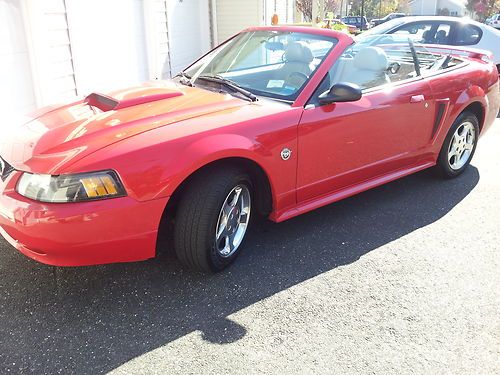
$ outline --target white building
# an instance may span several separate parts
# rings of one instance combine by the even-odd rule
[[[269,24],[274,13],[279,15],[280,23],[292,22],[294,0],[0,0],[0,110],[3,115],[24,113],[38,107],[84,96],[93,91],[107,91],[149,80],[167,78],[175,74],[215,45],[248,26]]]
[[[414,0],[409,2],[410,12],[411,15],[438,15],[440,10],[447,9],[450,13],[447,15],[460,17],[467,16],[468,12],[466,8],[466,4],[467,0]]]

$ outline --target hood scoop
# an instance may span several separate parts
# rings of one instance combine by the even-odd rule
[[[121,99],[114,98],[110,96],[98,93],[93,93],[87,96],[84,100],[85,103],[91,106],[99,109],[104,112],[126,108],[151,102],[182,96],[184,94],[179,91],[166,91],[158,93],[149,93],[144,95],[125,97]]]

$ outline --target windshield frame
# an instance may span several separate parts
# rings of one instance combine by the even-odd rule
[[[287,96],[274,94],[268,91],[262,91],[256,88],[241,85],[241,88],[259,97],[286,103],[293,105],[301,95],[328,59],[331,54],[337,47],[345,34],[334,32],[329,30],[313,29],[306,27],[287,27],[280,26],[276,27],[256,27],[247,29],[233,36],[206,53],[173,77],[180,77],[185,74],[197,64],[211,54],[215,54],[213,58],[206,61],[211,62],[218,55],[218,51],[236,38],[240,37],[244,34],[254,33],[257,31],[266,31],[277,35],[282,34],[299,34],[309,36],[314,40],[319,42],[324,41],[331,43],[331,46],[324,53],[321,60],[301,87],[296,90],[292,95]],[[213,86],[207,85],[197,78],[204,74],[203,69],[206,64],[206,62],[193,74],[188,74],[191,78],[189,83],[204,89],[214,90]],[[353,39],[349,38],[351,44]]]

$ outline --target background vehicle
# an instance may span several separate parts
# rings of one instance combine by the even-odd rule
[[[333,30],[340,31],[344,31],[344,30],[351,34],[357,34],[361,31],[355,26],[346,24],[339,19],[325,19],[322,26],[323,28],[327,28]]]
[[[365,38],[378,34],[397,34],[408,35],[416,42],[428,44],[436,44],[468,47],[476,49],[483,49],[492,52],[494,61],[500,73],[500,31],[496,30],[489,26],[472,20],[467,20],[454,17],[430,16],[416,16],[410,17],[397,18],[375,27],[365,32],[358,37],[360,41]]]
[[[367,30],[369,26],[366,17],[356,16],[346,16],[341,19],[345,24],[353,26],[360,30]]]
[[[497,29],[500,29],[500,14],[495,14],[486,20],[486,24],[493,27]]]
[[[354,43],[350,35],[326,29],[282,26],[247,29],[214,49],[169,81],[157,81],[103,95],[95,92],[79,102],[39,110],[29,121],[4,136],[0,145],[0,233],[23,254],[44,263],[60,266],[71,266],[144,260],[155,256],[159,232],[172,229],[175,252],[182,264],[206,272],[220,272],[237,258],[256,213],[279,222],[432,166],[441,177],[452,178],[461,174],[472,160],[479,136],[489,128],[497,116],[500,91],[496,67],[479,53],[463,51],[464,57],[409,43]]]
[[[391,20],[397,18],[405,17],[407,15],[404,13],[391,13],[380,19],[372,19],[370,23],[372,27],[377,26],[381,24]]]

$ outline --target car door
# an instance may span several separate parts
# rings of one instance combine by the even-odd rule
[[[400,46],[405,51],[397,50],[393,57],[388,56],[388,62],[392,64],[399,60],[401,65],[396,74],[388,74],[390,83],[385,82],[385,78],[361,82],[357,77],[363,76],[363,71],[356,72],[351,69],[357,66],[370,68],[366,60],[376,61],[377,57],[362,56],[364,63],[360,65],[356,58],[361,56],[355,45],[348,48],[332,67],[305,108],[298,130],[298,152],[297,199],[299,203],[333,192],[388,173],[418,165],[423,159],[424,152],[431,139],[435,108],[429,84],[417,74],[410,47]],[[358,84],[363,88],[362,98],[358,101],[321,105],[317,99],[320,94],[333,84],[346,81]],[[375,48],[380,54],[380,47],[369,46],[364,48]],[[381,61],[387,53],[383,50]]]

